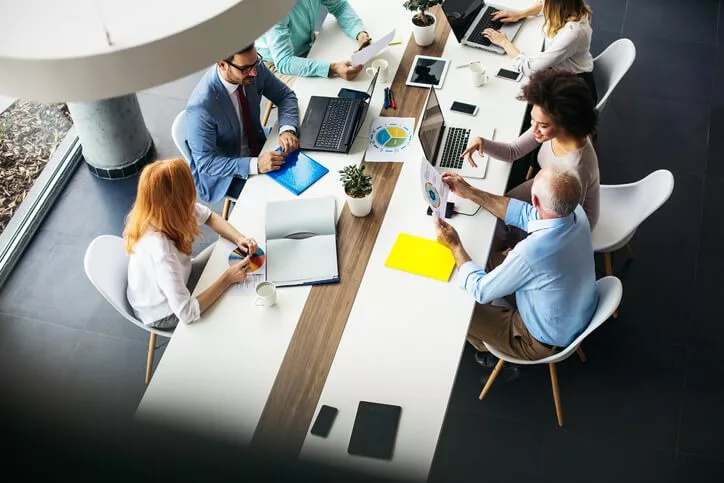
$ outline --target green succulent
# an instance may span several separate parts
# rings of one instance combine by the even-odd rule
[[[364,173],[365,165],[349,165],[340,170],[340,179],[344,187],[346,194],[354,198],[362,198],[368,195],[372,192],[372,180],[371,176]]]
[[[443,3],[443,0],[408,0],[403,3],[403,7],[409,10],[418,12],[413,18],[418,26],[427,26],[432,24],[430,18],[426,15],[426,11],[432,7]]]

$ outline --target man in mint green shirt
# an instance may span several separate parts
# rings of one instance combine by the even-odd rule
[[[303,58],[310,49],[314,40],[314,29],[321,5],[325,6],[329,12],[336,17],[341,27],[348,36],[357,40],[360,47],[368,43],[370,39],[359,17],[346,0],[298,0],[296,4],[283,20],[276,24],[255,42],[257,50],[266,60],[273,62],[277,70],[283,75],[314,77],[341,77],[348,80],[353,79],[361,70],[363,66],[352,66],[349,60],[332,63]]]

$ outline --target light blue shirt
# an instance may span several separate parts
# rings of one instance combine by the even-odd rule
[[[327,77],[329,73],[330,62],[313,60],[300,57],[308,53],[313,43],[313,34],[319,11],[320,5],[324,5],[330,13],[336,17],[341,27],[348,36],[355,39],[359,33],[365,30],[361,20],[346,0],[298,0],[292,9],[283,20],[276,24],[258,39],[255,44],[258,52],[267,60],[272,61],[280,73],[288,75],[312,77]],[[346,57],[347,53],[340,56]]]
[[[560,347],[566,347],[587,327],[597,307],[598,299],[595,287],[595,271],[590,227],[583,208],[579,205],[571,215],[563,218],[539,219],[537,210],[530,204],[518,200],[510,199],[504,222],[530,233],[528,237],[516,245],[509,253],[504,262],[488,274],[472,261],[464,264],[459,270],[460,284],[482,304],[515,293],[518,310],[530,334],[538,341]]]

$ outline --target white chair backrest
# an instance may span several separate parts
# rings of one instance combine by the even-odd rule
[[[159,330],[147,327],[136,318],[128,302],[126,295],[128,267],[128,256],[125,250],[124,239],[111,235],[102,235],[92,241],[86,251],[84,259],[84,267],[87,277],[95,287],[112,306],[126,319],[136,325],[148,331],[168,336],[169,331]]]
[[[190,164],[192,157],[186,142],[186,128],[185,109],[176,116],[172,125],[172,138],[177,148],[181,153],[186,162]]]
[[[644,178],[634,183],[618,185],[600,185],[600,213],[598,222],[592,234],[594,251],[599,252],[617,248],[619,244],[631,235],[638,227],[644,221],[669,199],[674,187],[674,176],[669,170],[657,170]]]
[[[587,328],[564,350],[546,358],[536,361],[520,360],[501,353],[493,347],[486,345],[491,353],[499,358],[512,363],[529,365],[534,364],[555,363],[567,359],[576,350],[583,340],[607,320],[619,306],[622,297],[623,289],[621,281],[616,276],[608,276],[601,279],[596,282],[596,290],[598,297],[598,305]]]
[[[593,59],[594,66],[593,73],[598,93],[600,97],[599,101],[596,107],[599,112],[603,110],[614,89],[624,76],[634,62],[636,54],[636,50],[632,41],[628,39],[619,39],[608,46],[603,52]]]

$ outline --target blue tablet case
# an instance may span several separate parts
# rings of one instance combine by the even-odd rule
[[[328,169],[308,156],[304,153],[300,151],[296,151],[285,156],[284,164],[280,170],[267,173],[270,177],[296,195],[301,193],[323,176],[328,173]]]

